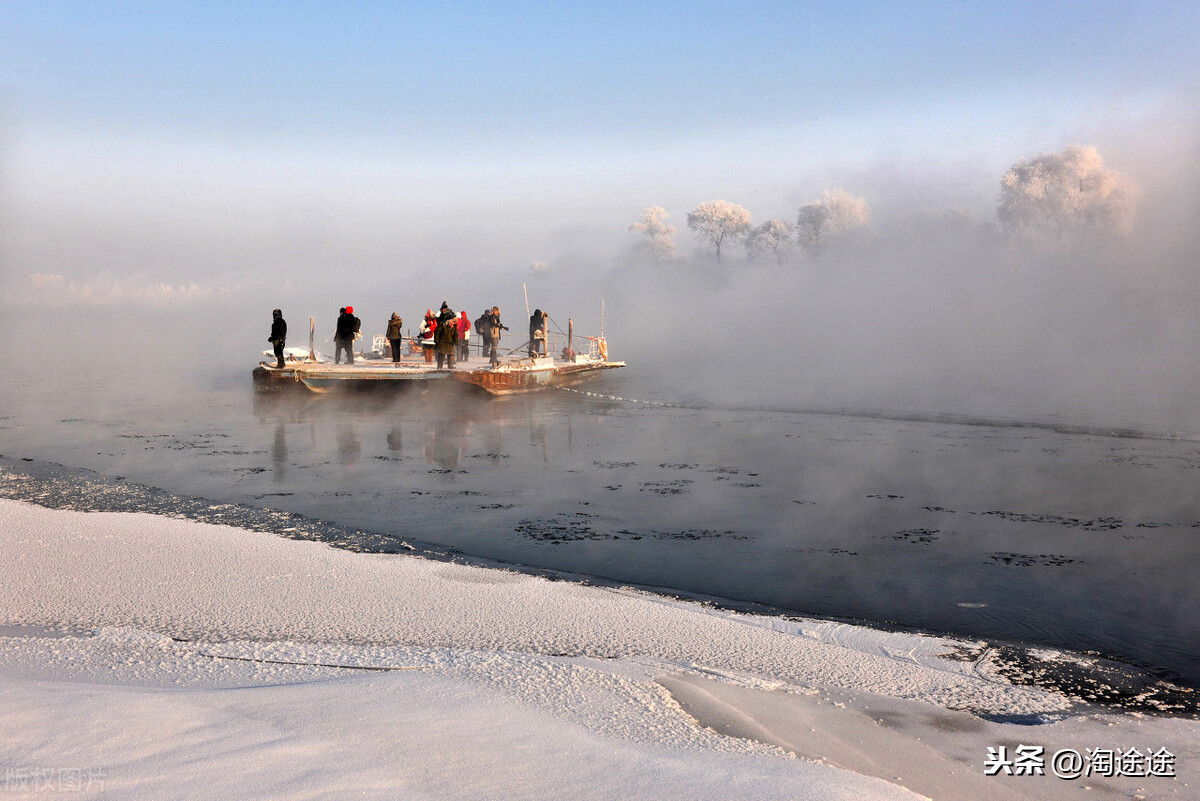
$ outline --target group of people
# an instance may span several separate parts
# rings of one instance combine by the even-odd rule
[[[428,308],[416,341],[422,352],[426,363],[433,363],[436,355],[437,368],[454,368],[456,361],[468,362],[471,333],[473,327],[482,341],[482,354],[494,365],[499,363],[499,345],[502,332],[510,330],[501,321],[499,306],[488,308],[472,323],[465,311],[457,315],[444,301],[437,314]],[[354,363],[354,342],[361,330],[361,321],[354,313],[352,305],[340,308],[334,336],[335,352],[334,363],[339,365],[344,351],[348,365]],[[537,309],[530,318],[528,351],[530,358],[547,354],[547,314]],[[270,341],[273,345],[279,368],[285,367],[284,350],[287,327],[280,309],[274,309]],[[400,362],[404,342],[403,319],[394,312],[388,322],[385,338],[389,341],[393,362]]]
[[[444,301],[436,316],[431,308],[427,310],[418,338],[426,363],[432,363],[436,354],[438,369],[455,367],[456,361],[469,362],[469,350],[472,327],[482,340],[482,353],[493,365],[499,363],[498,347],[502,331],[510,330],[501,322],[499,306],[494,306],[486,311],[472,323],[465,311],[457,315]],[[398,360],[398,341],[392,341],[393,360]]]

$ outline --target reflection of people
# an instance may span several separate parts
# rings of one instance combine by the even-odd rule
[[[272,343],[274,347],[274,354],[277,359],[277,368],[285,368],[284,350],[287,328],[287,326],[280,309],[274,309],[272,313],[273,317],[271,332],[268,341]]]
[[[274,443],[272,449],[272,456],[274,467],[274,473],[273,477],[275,481],[281,481],[286,478],[287,454],[286,434],[285,425],[282,421],[278,421],[276,426],[274,439]]]
[[[471,330],[471,323],[465,310],[461,314],[458,320],[459,336],[458,355],[459,361],[466,362],[469,360],[469,346]]]
[[[399,315],[394,312],[389,320],[385,337],[389,342],[391,349],[393,362],[399,362],[401,358],[401,352],[403,336],[402,328],[403,322]]]
[[[457,425],[452,421],[440,421],[435,424],[434,430],[428,432],[422,447],[423,455],[427,462],[439,464],[448,471],[457,467],[461,454],[461,433]]]
[[[454,369],[458,338],[458,319],[453,311],[444,301],[440,309],[435,337],[435,347],[437,354],[437,363],[438,369],[442,369],[444,362],[450,369]]]
[[[346,352],[348,364],[354,364],[353,344],[355,336],[357,319],[352,313],[352,307],[344,307],[340,310],[335,333],[335,364],[340,363],[342,351]]]
[[[362,450],[362,446],[352,422],[339,422],[336,427],[337,449],[342,462],[347,465],[354,464]]]
[[[533,358],[540,355],[545,355],[546,351],[545,345],[546,329],[546,321],[547,315],[539,309],[535,309],[533,315],[531,315],[529,325],[529,356]]]

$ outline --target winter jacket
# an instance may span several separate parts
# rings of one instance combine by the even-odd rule
[[[529,337],[531,341],[545,338],[545,324],[546,316],[539,311],[535,311],[535,313],[531,316],[529,326]]]
[[[357,329],[356,324],[359,320],[355,316],[349,313],[344,313],[338,316],[335,338],[352,342]]]
[[[458,340],[458,328],[457,319],[451,311],[449,315],[443,313],[436,328],[435,337],[436,350],[440,353],[453,354]]]
[[[490,337],[493,343],[499,343],[502,330],[508,330],[508,328],[501,323],[501,319],[498,313],[493,312],[491,316],[490,325]]]
[[[491,321],[491,315],[490,311],[485,311],[474,323],[475,328],[485,340],[490,339]]]
[[[385,338],[389,340],[398,340],[403,338],[403,333],[402,329],[403,323],[402,318],[395,314],[393,314],[388,323]]]
[[[434,335],[437,325],[436,319],[433,315],[432,310],[428,310],[426,315],[420,333],[419,338],[422,345],[432,347],[434,344]]]

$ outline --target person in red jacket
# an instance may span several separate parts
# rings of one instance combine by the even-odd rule
[[[434,341],[434,336],[437,326],[437,318],[433,313],[432,309],[428,309],[425,316],[419,339],[423,352],[424,359],[426,363],[432,363],[433,359],[435,342]]]
[[[469,344],[471,328],[471,324],[466,311],[462,311],[458,320],[459,337],[458,340],[458,360],[461,362],[467,362],[469,357]]]

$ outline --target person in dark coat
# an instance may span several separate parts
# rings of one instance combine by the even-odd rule
[[[443,301],[438,318],[435,336],[435,346],[438,369],[442,369],[444,362],[450,369],[454,369],[458,338],[458,326],[457,317],[447,303]]]
[[[535,309],[533,315],[531,315],[529,325],[529,357],[533,358],[540,355],[545,355],[546,351],[545,343],[546,333],[546,319],[548,316],[539,309]]]
[[[386,338],[389,342],[391,349],[393,362],[399,362],[401,358],[401,350],[403,342],[402,319],[398,314],[394,312],[389,320],[386,332]]]
[[[286,321],[284,320],[280,309],[274,309],[272,313],[273,317],[271,332],[268,341],[272,343],[274,347],[274,353],[277,359],[277,367],[281,368],[285,367],[284,351],[287,329]]]
[[[353,345],[357,319],[352,313],[352,307],[343,307],[340,312],[335,333],[335,364],[340,363],[342,351],[346,352],[348,365],[354,363]]]
[[[491,346],[491,309],[486,309],[475,322],[474,327],[481,341],[481,358],[487,358],[489,354]]]
[[[498,347],[501,337],[501,332],[509,330],[508,327],[503,325],[501,321],[500,310],[498,306],[493,306],[491,312],[491,325],[490,329],[491,333],[490,337],[491,341],[490,362],[494,365],[499,363]]]

